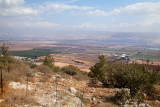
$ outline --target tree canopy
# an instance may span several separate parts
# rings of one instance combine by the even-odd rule
[[[97,79],[102,82],[105,87],[109,87],[124,88],[129,88],[130,90],[131,95],[134,96],[138,93],[138,91],[144,90],[146,86],[154,87],[152,86],[157,83],[160,79],[160,77],[157,71],[153,71],[150,66],[151,65],[142,65],[135,63],[127,64],[126,62],[125,64],[121,62],[115,63],[108,63],[103,55],[100,55],[99,58],[99,62],[98,62],[93,66],[89,69],[92,71],[89,73],[89,77],[90,76]]]
[[[43,62],[43,65],[50,66],[48,67],[53,68],[54,66],[54,61],[55,63],[53,56],[52,58],[51,54],[48,54],[45,58]]]

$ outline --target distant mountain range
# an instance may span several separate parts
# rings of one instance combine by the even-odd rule
[[[160,33],[150,33],[132,32],[107,32],[101,31],[103,32],[97,31],[70,31],[58,32],[58,31],[54,33],[56,34],[50,35],[32,35],[28,36],[24,35],[18,36],[17,35],[9,36],[3,35],[5,36],[0,36],[0,41],[10,41],[23,40],[27,40],[38,41],[40,40],[45,41],[55,41],[72,42],[94,42],[98,43],[123,44],[143,45],[149,45],[160,46]]]

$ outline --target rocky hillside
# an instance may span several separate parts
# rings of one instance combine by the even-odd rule
[[[3,78],[4,90],[3,95],[1,92],[0,101],[0,107],[56,107],[109,107],[115,107],[117,106],[106,101],[106,97],[110,97],[114,96],[117,92],[121,91],[121,89],[113,88],[103,88],[101,83],[90,78],[89,77],[85,78],[79,74],[78,77],[68,75],[62,72],[54,72],[49,68],[45,66],[39,66],[30,70],[27,64],[19,62],[19,63],[11,65],[11,69],[12,68],[10,72],[4,71],[3,74]],[[142,104],[138,106],[137,106],[137,102],[123,102],[125,103],[121,106],[129,107],[133,106],[137,107],[150,107],[147,103]],[[153,104],[156,105],[160,105],[159,101],[158,101]],[[28,79],[28,85],[26,85],[27,83],[27,77]],[[124,90],[128,91],[130,90],[126,89]],[[26,88],[27,86],[27,90],[26,92]]]
[[[19,63],[11,65],[11,69],[12,68],[10,72],[4,71],[3,74],[3,78],[4,90],[3,95],[1,92],[0,106],[3,107],[33,107],[54,107],[55,105],[58,107],[82,107],[80,106],[87,107],[94,106],[105,101],[106,96],[113,96],[116,92],[120,90],[121,89],[115,89],[103,88],[100,82],[97,82],[90,78],[75,78],[72,76],[68,75],[64,73],[53,73],[48,67],[44,66],[39,66],[35,68],[29,70],[29,66],[23,63],[19,62]],[[28,85],[26,85],[27,83],[27,76],[28,78]],[[27,90],[26,92],[26,88],[27,86]]]

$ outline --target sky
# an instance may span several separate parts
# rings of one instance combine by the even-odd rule
[[[76,31],[95,31],[118,32],[156,32],[160,33],[160,0],[0,0],[0,36],[14,36],[18,35],[25,36],[49,36],[55,35],[59,35],[54,32]],[[157,41],[160,42],[160,36]]]

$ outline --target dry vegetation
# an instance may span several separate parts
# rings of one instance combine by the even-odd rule
[[[34,72],[33,74],[29,73],[29,67],[28,63],[22,61],[18,61],[15,63],[10,64],[10,68],[11,68],[9,72],[7,71],[3,71],[3,87],[4,85],[3,91],[4,89],[3,94],[1,93],[0,99],[3,99],[4,101],[0,103],[0,107],[7,107],[25,105],[30,105],[30,106],[34,105],[39,105],[36,101],[35,97],[34,99],[35,94],[35,90],[31,91],[28,91],[28,96],[30,97],[26,97],[26,90],[22,89],[14,89],[9,86],[9,83],[12,82],[19,82],[23,84],[26,84],[26,78],[28,73],[29,75],[29,82],[30,84],[34,84],[35,82],[46,83],[49,82],[53,75],[60,75],[64,78],[71,78],[71,76],[70,76],[63,72],[58,72],[56,73],[52,71],[52,69],[47,66],[42,65],[38,66],[37,67],[32,69]],[[88,76],[86,75],[82,76],[84,75],[80,73],[77,73],[79,74],[72,77],[76,79],[79,80],[84,80],[88,79]],[[48,85],[47,86],[44,84],[43,88],[44,90],[47,89]],[[34,76],[36,74],[41,75],[43,76],[38,77]],[[59,79],[58,80],[59,82]],[[37,87],[38,89],[38,86]]]
[[[19,105],[27,105],[34,106],[32,105],[36,106],[34,105],[39,105],[33,97],[32,99],[32,94],[34,94],[30,91],[28,91],[28,96],[29,96],[31,97],[26,97],[26,93],[25,90],[17,89],[8,88],[7,90],[2,97],[5,101],[1,103],[0,104],[1,107],[11,107],[16,105],[14,104]]]
[[[55,75],[60,75],[61,77],[62,78],[58,78],[58,88],[61,89],[66,89],[66,90],[70,87],[75,87],[79,92],[83,92],[82,88],[83,89],[85,89],[84,92],[85,93],[84,96],[88,96],[89,95],[96,98],[96,100],[101,100],[101,98],[105,98],[105,96],[114,94],[115,93],[113,90],[113,92],[109,89],[102,88],[102,87],[90,86],[86,83],[88,83],[90,79],[86,74],[87,73],[76,73],[79,75],[75,75],[71,76],[63,72],[52,72],[52,71],[49,67],[42,65],[39,66],[33,69],[35,73],[39,74],[43,74],[39,76],[41,77],[35,77],[31,75],[30,76],[29,82],[32,83],[39,82],[44,83],[42,87],[42,85],[40,85],[36,87],[47,91],[51,86],[55,86],[55,82],[50,78]],[[8,107],[15,106],[16,103],[18,105],[16,106],[23,105],[28,105],[32,106],[39,105],[34,97],[36,92],[35,91],[35,90],[27,92],[29,97],[26,97],[26,95],[25,90],[15,89],[8,87],[8,83],[12,81],[20,82],[22,83],[26,83],[26,74],[28,71],[29,67],[26,63],[22,62],[18,62],[18,63],[11,65],[11,71],[9,72],[4,71],[4,85],[5,83],[4,90],[5,90],[3,96],[0,97],[6,101],[0,103],[0,107]],[[108,106],[112,107],[116,107],[116,106],[110,103],[101,103],[103,104],[98,104],[98,106],[96,107],[104,107]],[[153,105],[153,107],[157,107],[160,105],[154,101],[155,102],[150,102],[150,105]],[[68,94],[62,91],[59,91],[59,94],[64,95]],[[84,99],[83,103],[88,103],[89,101],[88,99]],[[158,92],[160,92],[160,85],[157,85],[156,89],[157,87]],[[65,106],[66,103],[67,104],[67,100],[63,102]],[[81,99],[81,96],[79,95],[76,96]],[[60,79],[63,78],[64,80]]]
[[[18,82],[23,82],[24,84],[25,78],[26,77],[29,67],[29,66],[23,63],[19,62],[15,64],[11,64],[10,66],[11,70],[9,72],[5,71],[3,73],[4,76],[3,77],[4,81],[8,81],[9,82],[13,81]]]
[[[15,82],[19,82],[25,84],[26,82],[26,77],[29,67],[28,65],[22,62],[17,62],[13,64],[10,64],[11,70],[9,72],[5,71],[3,71],[3,84],[4,86],[3,91],[4,89],[3,94],[1,93],[0,99],[4,99],[5,101],[4,100],[1,104],[0,102],[0,107],[8,107],[15,106],[15,104],[19,105],[23,105],[27,104],[32,105],[38,105],[34,99],[34,98],[31,97],[33,94],[33,92],[29,91],[28,92],[28,96],[31,96],[29,97],[26,97],[26,91],[21,89],[14,89],[12,88],[8,85],[9,83],[14,81]],[[29,75],[30,79],[30,81],[33,81],[33,79],[32,75]]]
[[[150,101],[149,104],[154,107],[160,107],[160,104],[157,99],[156,101]],[[155,84],[156,93],[157,97],[158,95],[159,97],[158,99],[160,100],[160,87],[160,83],[156,85]]]

